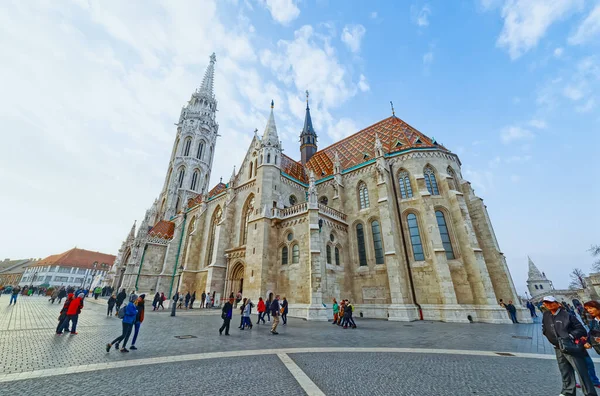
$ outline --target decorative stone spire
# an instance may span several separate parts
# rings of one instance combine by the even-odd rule
[[[529,281],[534,280],[545,280],[547,279],[545,275],[540,272],[540,271],[530,258],[528,256],[528,279]]]
[[[310,92],[306,91],[306,111],[304,125],[303,129],[300,136],[300,140],[301,144],[300,148],[301,154],[301,162],[303,165],[307,163],[317,150],[317,136],[314,130],[312,122],[308,100],[309,98],[309,93]]]
[[[333,164],[334,166],[333,170],[333,174],[341,174],[341,163],[338,152],[336,151],[334,156],[334,160]]]
[[[136,225],[136,221],[135,219],[129,234],[127,238],[127,243],[134,240],[135,238]]]
[[[214,67],[216,60],[216,56],[214,51],[210,57],[210,62],[206,70],[202,83],[200,87],[197,91],[200,94],[208,95],[211,99],[214,95],[213,91],[214,83]]]
[[[316,207],[317,203],[317,197],[316,180],[314,171],[311,169],[309,173],[309,180],[308,197],[309,205]]]
[[[262,145],[270,147],[279,147],[279,140],[276,126],[274,118],[274,102],[272,99],[271,104],[271,110],[269,118],[262,138]]]
[[[383,146],[379,138],[377,133],[376,132],[375,139],[375,146],[374,144],[375,149],[376,157],[381,157],[384,155]]]

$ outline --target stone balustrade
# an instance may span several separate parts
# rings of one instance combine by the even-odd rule
[[[283,219],[291,217],[304,213],[308,211],[308,203],[304,202],[284,209],[274,208],[272,210],[273,217]]]
[[[343,213],[325,205],[320,203],[319,206],[319,212],[326,215],[331,218],[345,222],[346,222],[347,216],[347,215]]]

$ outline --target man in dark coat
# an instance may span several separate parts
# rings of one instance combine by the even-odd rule
[[[584,342],[581,338],[587,336],[586,330],[575,316],[569,314],[553,296],[547,296],[543,298],[543,304],[548,310],[544,312],[542,322],[542,331],[544,335],[555,348],[555,353],[558,365],[562,378],[562,394],[566,396],[576,396],[576,386],[575,369],[580,377],[584,395],[589,396],[597,396],[596,392],[587,368],[585,361],[585,353],[583,348],[581,348],[581,353],[569,351],[561,350],[559,340],[563,340],[575,342]]]
[[[121,292],[118,293],[116,299],[116,312],[118,313],[120,309],[121,306],[127,297],[127,294],[125,289],[122,289]]]
[[[222,314],[221,316],[223,320],[223,324],[219,330],[219,334],[222,335],[224,329],[225,331],[225,335],[229,337],[230,322],[232,318],[232,315],[234,299],[232,296],[223,306],[222,310]]]
[[[506,310],[508,311],[510,318],[514,325],[516,322],[517,324],[519,323],[516,316],[516,308],[513,304],[512,300],[509,300],[509,302],[506,306]]]

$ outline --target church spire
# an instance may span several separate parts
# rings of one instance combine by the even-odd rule
[[[214,81],[214,67],[216,60],[216,56],[214,51],[210,57],[210,62],[207,68],[201,85],[197,92],[201,94],[204,94],[212,98],[214,95],[213,91]]]
[[[279,140],[276,126],[274,118],[274,102],[272,99],[271,104],[271,110],[269,118],[262,138],[262,144],[266,146],[277,147],[279,146]]]
[[[309,105],[309,93],[310,92],[306,91],[306,109],[304,125],[303,129],[300,136],[300,140],[301,144],[300,148],[301,154],[301,163],[306,164],[314,154],[317,150],[317,136],[314,130],[311,117]]]
[[[540,271],[530,258],[528,256],[528,280],[545,280],[546,278],[545,274],[541,273]]]

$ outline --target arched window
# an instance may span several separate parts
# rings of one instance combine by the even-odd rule
[[[197,157],[198,159],[202,159],[202,156],[204,147],[204,143],[200,141],[197,152]]]
[[[448,230],[446,223],[445,217],[442,211],[436,211],[435,214],[436,214],[437,222],[441,237],[444,249],[446,253],[447,259],[454,259],[455,257],[451,243]]]
[[[439,195],[439,192],[437,183],[434,171],[433,170],[430,166],[427,166],[424,170],[424,174],[425,182],[427,189],[431,195]]]
[[[275,155],[274,159],[274,163],[276,166],[277,162],[277,155]]]
[[[288,247],[286,246],[285,245],[282,249],[282,257],[281,261],[282,265],[287,265],[288,263]]]
[[[290,205],[293,206],[297,204],[297,197],[296,199],[295,195],[290,195],[289,200]]]
[[[328,198],[325,196],[323,196],[319,198],[319,203],[320,203],[326,206],[328,205]]]
[[[538,290],[538,285],[534,285],[536,290]]]
[[[339,250],[336,246],[335,251],[335,263],[338,267],[340,264],[340,255]]]
[[[543,289],[543,285],[539,285],[540,289]]]
[[[242,226],[242,238],[241,245],[245,245],[247,241],[248,226],[248,222],[254,208],[254,196],[251,196],[248,200],[245,206],[244,213],[243,211]]]
[[[376,262],[376,264],[383,264],[385,263],[384,259],[384,255],[382,239],[381,234],[380,225],[378,221],[373,221],[371,224],[372,228],[372,232]]]
[[[411,198],[413,197],[413,194],[409,176],[408,172],[405,170],[401,170],[398,175],[399,184],[401,196],[402,199]]]
[[[185,168],[183,167],[181,168],[180,168],[178,176],[178,185],[180,189],[182,187],[185,175]]]
[[[423,248],[420,235],[417,218],[415,214],[409,213],[407,217],[410,239],[413,252],[413,256],[415,261],[423,261],[425,260]]]
[[[299,263],[299,246],[298,244],[294,244],[292,248],[292,264],[296,264]]]
[[[212,163],[213,149],[213,147],[211,146],[209,151],[210,151],[209,161]]]
[[[357,243],[359,259],[359,265],[362,266],[366,266],[367,264],[365,245],[365,241],[364,234],[363,225],[359,223],[359,224],[356,225]]]
[[[195,191],[196,190],[199,174],[199,173],[196,169],[193,174],[191,184],[190,186],[191,190]]]
[[[257,167],[258,169],[257,162],[258,161],[256,158],[254,161],[254,176],[258,175],[257,174]]]
[[[263,162],[263,156],[261,153],[260,158],[260,163],[262,166]]]
[[[267,155],[267,159],[266,161],[268,165],[270,162],[270,160],[271,156],[269,152]]]
[[[331,253],[331,247],[332,246],[328,245],[326,247],[326,254],[327,264],[331,264],[332,263],[331,258],[332,260]]]
[[[221,222],[222,212],[221,208],[217,206],[217,208],[213,214],[211,221],[209,233],[208,249],[208,253],[207,257],[206,266],[210,265],[212,258],[214,250],[215,238],[215,234],[217,225]]]
[[[253,163],[254,162],[250,161],[249,170],[249,178],[252,178],[253,174]]]
[[[185,141],[184,146],[184,151],[183,155],[186,156],[188,156],[189,155],[192,141],[191,138],[187,138]]]
[[[367,187],[365,183],[361,182],[358,187],[359,193],[359,197],[360,209],[364,209],[369,207],[369,196]]]
[[[458,180],[456,175],[453,169],[449,166],[447,169],[447,171],[448,175],[453,179],[449,180],[448,179],[449,188],[452,190],[459,191],[458,186]]]

